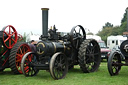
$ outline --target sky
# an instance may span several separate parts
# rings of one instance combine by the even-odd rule
[[[24,32],[29,33],[31,32],[35,34],[42,34],[42,13],[41,8],[49,8],[49,17],[48,26],[49,28],[54,25],[56,25],[56,29],[57,27],[58,31],[65,32],[70,32],[72,28],[73,27],[77,25],[82,25],[86,30],[87,33],[89,29],[92,33],[96,34],[99,30],[103,29],[102,28],[106,22],[109,22],[116,26],[121,24],[121,20],[123,17],[124,12],[125,14],[125,10],[128,6],[128,0],[0,0],[0,29],[2,30],[3,27],[7,25],[10,25],[14,26],[19,34],[23,34]]]

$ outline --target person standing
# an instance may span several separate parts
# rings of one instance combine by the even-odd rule
[[[35,47],[36,41],[32,40],[31,39],[31,44],[29,45],[31,50],[32,50],[32,52],[36,53],[36,45]]]

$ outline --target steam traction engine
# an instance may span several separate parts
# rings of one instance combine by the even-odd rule
[[[118,75],[120,71],[122,66],[128,66],[128,8],[126,9],[127,15],[127,32],[124,32],[123,34],[126,38],[127,36],[127,40],[123,41],[120,46],[118,50],[111,52],[111,53],[108,60],[108,70],[111,76]],[[123,62],[121,61],[124,60]]]
[[[74,65],[78,65],[79,63],[81,70],[85,73],[93,72],[97,70],[100,64],[101,58],[100,48],[97,42],[93,39],[86,39],[86,33],[83,27],[80,25],[75,26],[72,28],[70,33],[63,36],[62,37],[61,33],[57,32],[55,25],[52,30],[51,28],[48,32],[48,8],[42,8],[42,18],[43,23],[42,34],[40,38],[41,41],[38,42],[36,46],[37,53],[30,52],[26,53],[23,57],[21,63],[21,67],[22,71],[25,76],[32,76],[36,75],[39,71],[40,70],[49,70],[51,75],[54,79],[60,79],[64,78],[69,69],[73,67]]]
[[[18,42],[16,41],[21,41],[23,39],[21,35],[17,33],[16,29],[11,25],[7,25],[9,26],[5,26],[0,32],[0,71],[2,71],[6,68],[11,68],[14,73],[17,74],[22,73],[21,68],[21,60],[23,55],[27,52],[31,51],[28,45],[29,44],[27,44],[23,42]]]

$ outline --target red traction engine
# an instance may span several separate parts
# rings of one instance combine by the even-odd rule
[[[12,71],[16,74],[22,73],[20,64],[21,62],[22,56],[27,52],[31,51],[30,48],[27,43],[22,42],[18,42],[21,41],[23,39],[21,35],[17,33],[16,29],[11,25],[10,25],[3,27],[3,28],[0,32],[0,71],[4,71],[5,68],[11,68]]]

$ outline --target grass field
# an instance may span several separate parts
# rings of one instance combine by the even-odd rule
[[[120,74],[117,76],[113,76],[111,77],[108,72],[107,68],[107,64],[106,62],[102,62],[100,66],[100,67],[97,72],[91,73],[82,73],[82,72],[79,67],[80,66],[75,66],[75,68],[69,71],[65,78],[60,80],[53,80],[52,77],[51,77],[49,72],[45,71],[41,71],[36,75],[38,76],[30,77],[25,77],[25,76],[21,74],[22,75],[14,75],[11,71],[10,69],[6,69],[3,73],[0,73],[0,85],[128,85],[128,67],[122,67]]]

